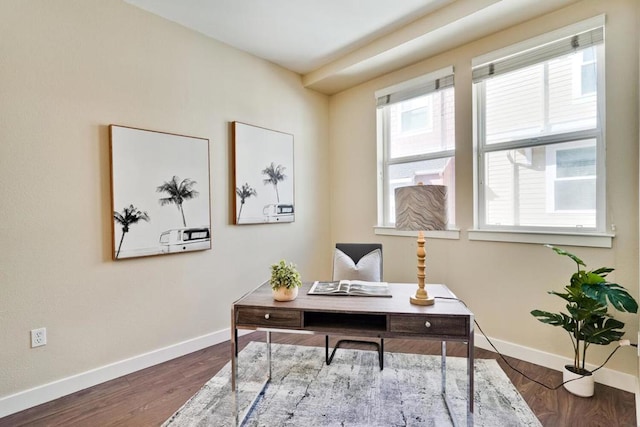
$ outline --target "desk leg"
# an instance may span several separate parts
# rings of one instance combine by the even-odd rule
[[[452,422],[455,427],[457,427],[455,415],[452,411],[453,406],[449,400],[447,393],[446,380],[446,372],[447,374],[446,365],[446,341],[442,341],[441,344],[441,392],[447,411]]]
[[[238,354],[237,343],[238,336],[236,327],[235,326],[235,312],[232,306],[231,313],[231,362],[231,387],[233,403],[233,415],[235,419],[235,424],[236,426],[240,425],[239,412],[239,399],[237,385],[237,366],[238,362],[237,358]]]
[[[467,425],[472,427],[474,423],[474,336],[473,331],[471,331],[467,345],[467,359],[468,381],[468,402]]]
[[[330,364],[329,355],[329,336],[327,335],[325,335],[325,362],[328,366]]]
[[[267,361],[268,369],[267,380],[268,382],[271,378],[272,374],[271,351],[271,332],[267,330],[266,334],[267,352]]]
[[[442,341],[441,344],[441,389],[442,395],[446,397],[446,341]]]
[[[471,335],[468,342],[467,357],[468,389],[468,393],[467,397],[468,401],[466,418],[468,427],[472,427],[474,424],[474,350],[473,335]],[[441,349],[441,390],[447,410],[454,425],[457,426],[456,418],[451,409],[453,406],[449,400],[447,393],[446,378],[446,342],[442,340]]]
[[[235,326],[235,313],[232,307],[231,314],[231,376],[231,387],[232,391],[236,391],[237,371],[237,367],[238,359],[237,361],[238,353],[238,335],[237,330]]]

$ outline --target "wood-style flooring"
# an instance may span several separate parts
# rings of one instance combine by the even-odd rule
[[[161,364],[127,375],[0,419],[0,427],[41,426],[157,426],[163,422],[230,360],[230,343],[225,342]],[[543,425],[547,427],[636,426],[635,395],[597,383],[594,398],[582,398],[571,395],[562,388],[552,391],[526,379],[506,366],[503,360],[498,361]],[[427,354],[439,354],[440,346],[438,342],[389,339],[385,341],[385,351]],[[549,385],[559,384],[562,380],[562,373],[553,370],[507,357],[513,366],[535,379]],[[279,334],[273,333],[273,342],[290,344],[324,346],[324,336],[314,335]],[[446,350],[449,355],[464,357],[466,351],[463,344],[449,343]],[[255,332],[240,338],[240,345],[244,347],[250,340],[264,341],[264,333]],[[497,354],[476,348],[476,358],[498,358]]]

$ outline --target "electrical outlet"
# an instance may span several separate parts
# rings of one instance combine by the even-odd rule
[[[31,348],[47,345],[46,328],[42,327],[44,328],[40,328],[31,330]]]

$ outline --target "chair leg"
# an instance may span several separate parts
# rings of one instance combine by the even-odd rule
[[[344,343],[353,343],[366,344],[371,345],[376,347],[378,355],[380,370],[383,370],[384,366],[384,360],[383,356],[384,352],[384,340],[382,337],[379,344],[375,342],[368,341],[352,340],[339,340],[335,345],[330,356],[329,353],[329,337],[327,334],[325,337],[325,361],[327,365],[330,365],[335,355],[337,349]]]
[[[329,358],[329,337],[327,334],[325,337],[325,359],[326,365],[330,365],[331,360]]]

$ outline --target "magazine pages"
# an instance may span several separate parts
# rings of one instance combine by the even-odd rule
[[[342,280],[338,281],[326,282],[315,281],[308,293],[310,295],[327,295],[350,296],[367,296],[390,297],[392,296],[387,282],[371,282],[355,280]]]

